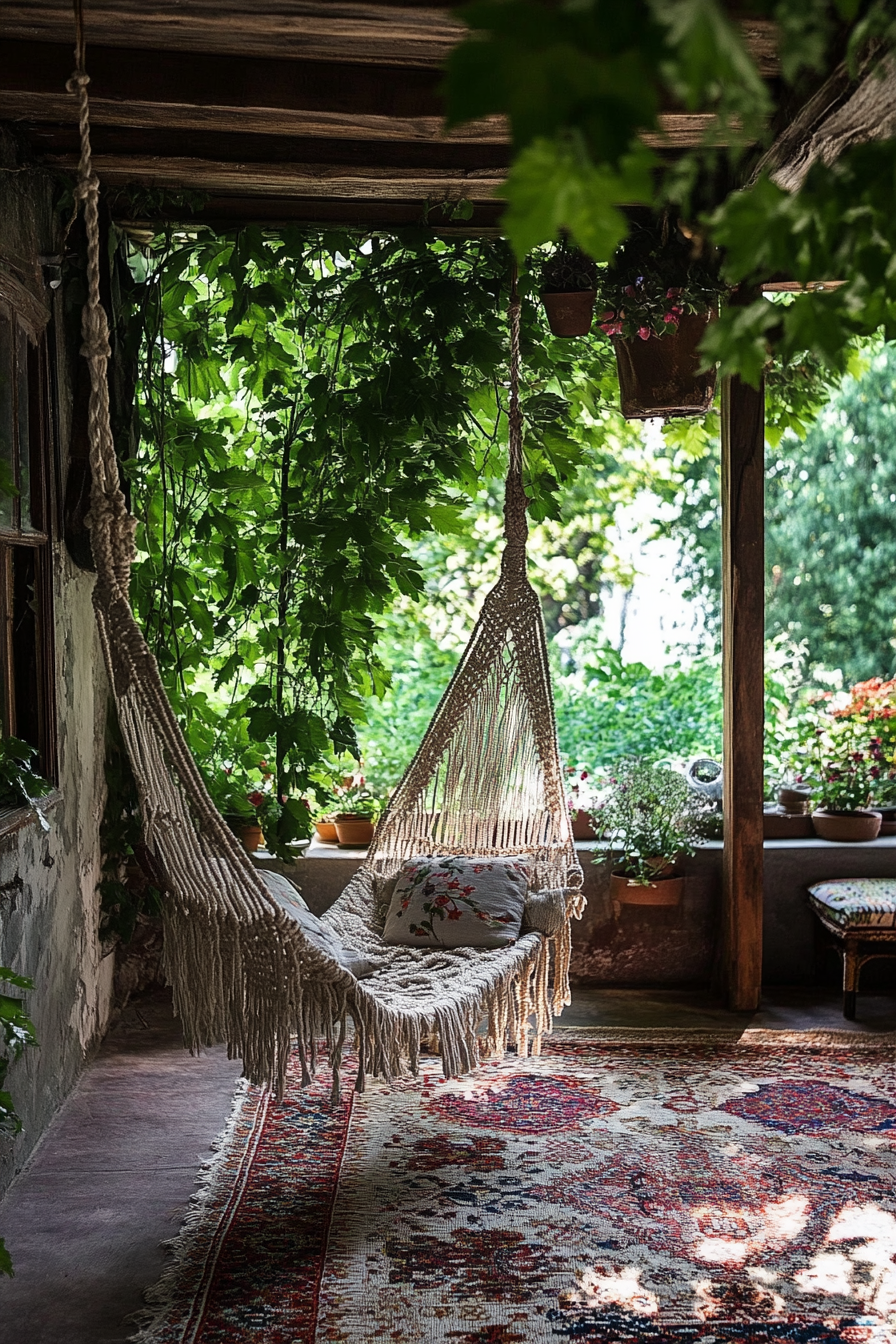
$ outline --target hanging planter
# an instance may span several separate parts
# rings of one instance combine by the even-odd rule
[[[592,260],[580,252],[563,245],[543,263],[541,274],[541,295],[552,334],[562,337],[576,337],[589,334],[592,325],[595,299],[596,266]]]
[[[650,333],[646,338],[615,336],[613,340],[616,356],[622,414],[628,419],[666,418],[702,415],[711,410],[716,386],[716,369],[699,372],[701,360],[698,349],[712,315],[708,312],[702,315],[684,314],[678,320],[677,328],[661,336]]]
[[[692,236],[667,216],[636,227],[606,268],[600,272],[597,283],[601,330],[613,340],[617,360],[622,414],[629,419],[665,418],[702,415],[711,409],[716,385],[716,369],[700,372],[699,346],[726,287],[719,279],[716,266]]]

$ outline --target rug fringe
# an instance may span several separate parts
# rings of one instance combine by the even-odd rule
[[[168,1334],[170,1313],[177,1303],[181,1274],[216,1193],[231,1141],[238,1126],[245,1118],[251,1083],[241,1077],[237,1082],[225,1125],[210,1143],[211,1156],[202,1160],[196,1178],[196,1184],[178,1233],[160,1244],[170,1257],[159,1279],[144,1291],[146,1306],[128,1318],[127,1324],[137,1326],[137,1333],[128,1337],[128,1344],[158,1344],[160,1337],[157,1332],[164,1327]],[[262,1093],[255,1105],[264,1104],[267,1094]]]
[[[593,1040],[602,1044],[636,1044],[644,1046],[678,1044],[723,1044],[759,1048],[769,1046],[786,1046],[796,1048],[841,1048],[845,1046],[860,1050],[896,1050],[896,1031],[880,1032],[859,1032],[840,1029],[782,1030],[763,1028],[674,1028],[582,1026],[565,1025],[553,1027],[553,1037],[560,1043],[566,1038]]]

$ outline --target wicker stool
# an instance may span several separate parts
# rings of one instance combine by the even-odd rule
[[[896,878],[840,878],[817,883],[809,888],[810,903],[824,928],[832,937],[843,958],[843,1016],[851,1021],[856,1017],[856,1001],[861,967],[873,958],[888,957],[896,958]]]

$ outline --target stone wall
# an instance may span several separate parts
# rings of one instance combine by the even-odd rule
[[[24,1131],[15,1142],[0,1139],[0,1191],[22,1165],[101,1036],[110,1012],[113,957],[103,957],[98,937],[99,825],[104,802],[103,747],[107,689],[91,604],[92,576],[76,569],[59,540],[53,546],[58,734],[60,783],[45,812],[52,826],[46,835],[34,821],[0,835],[0,963],[34,979],[35,989],[26,997],[40,1045],[11,1068],[7,1084],[24,1124]],[[60,483],[65,480],[65,451],[69,441],[73,342],[65,338],[61,292],[46,287],[38,257],[59,254],[62,233],[53,211],[54,182],[21,162],[14,138],[0,127],[0,244],[0,266],[53,309],[49,346],[58,388],[56,431]]]

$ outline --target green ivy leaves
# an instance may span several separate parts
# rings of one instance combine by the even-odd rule
[[[621,206],[651,201],[653,190],[651,174],[657,158],[642,144],[620,158],[618,169],[594,163],[579,134],[536,139],[516,156],[503,191],[509,203],[501,224],[517,255],[521,257],[540,244],[567,232],[577,245],[596,260],[608,260],[629,231]]]

